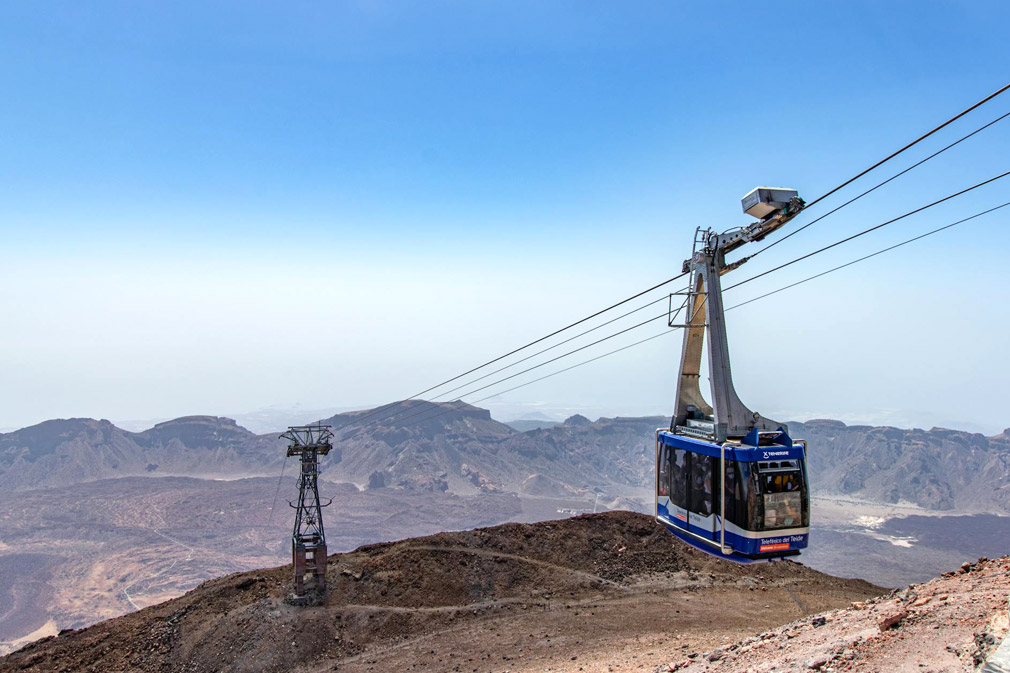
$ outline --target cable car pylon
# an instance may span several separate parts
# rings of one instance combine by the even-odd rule
[[[675,410],[669,429],[658,429],[656,435],[656,518],[680,539],[710,554],[741,563],[773,560],[799,553],[807,544],[809,529],[809,496],[805,470],[806,442],[789,438],[786,426],[750,410],[739,398],[733,385],[720,277],[746,261],[727,264],[726,254],[749,242],[759,241],[786,224],[803,209],[804,203],[795,190],[759,187],[747,194],[742,202],[744,212],[761,220],[720,234],[710,229],[697,229],[691,258],[684,262],[683,272],[690,274],[690,282],[677,316],[683,314],[685,322],[673,326],[684,328]],[[710,371],[710,404],[702,395],[700,381],[701,360],[706,344]]]
[[[329,425],[291,426],[280,438],[288,440],[287,456],[298,456],[300,461],[299,493],[298,500],[288,503],[296,512],[292,535],[292,557],[294,576],[294,591],[290,601],[295,604],[309,604],[312,598],[322,596],[326,589],[327,548],[321,508],[328,506],[331,501],[321,502],[318,490],[318,456],[327,454],[332,448],[333,434]]]

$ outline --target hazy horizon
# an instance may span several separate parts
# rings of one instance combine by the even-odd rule
[[[940,427],[992,436],[1000,434],[1010,423],[977,423],[964,419],[947,418],[940,414],[898,409],[884,409],[861,415],[821,413],[813,409],[805,412],[771,414],[778,420],[785,422],[805,422],[816,419],[838,420],[848,425],[890,426],[904,429]],[[273,405],[246,411],[212,412],[186,415],[216,416],[233,419],[241,426],[258,434],[278,432],[290,425],[309,423],[341,413],[378,408],[388,402],[337,407],[314,407],[310,405]],[[539,420],[560,422],[576,414],[587,417],[594,421],[604,417],[644,417],[651,416],[668,417],[669,413],[666,409],[618,408],[578,408],[561,405],[546,405],[538,403],[513,405],[500,405],[484,403],[476,406],[488,409],[495,420],[506,423],[522,420]],[[118,427],[133,432],[141,432],[163,422],[174,420],[182,416],[159,416],[143,419],[107,419]],[[50,419],[41,420],[21,426],[0,426],[0,433],[13,432]]]

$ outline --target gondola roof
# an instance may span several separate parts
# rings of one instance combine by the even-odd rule
[[[757,438],[753,433],[739,442],[728,441],[725,445],[725,459],[741,462],[753,462],[776,461],[805,458],[805,446],[801,443],[794,443],[783,430],[772,444],[757,447]],[[722,455],[722,445],[716,442],[674,433],[666,430],[658,432],[658,439],[661,444],[711,456],[718,457]]]

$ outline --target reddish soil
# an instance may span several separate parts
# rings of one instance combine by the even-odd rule
[[[886,591],[862,581],[835,578],[789,562],[744,567],[709,557],[680,543],[647,516],[625,512],[611,512],[552,522],[507,525],[367,546],[329,558],[328,593],[319,606],[297,607],[289,604],[290,566],[232,575],[205,583],[181,597],[83,629],[38,641],[0,660],[0,671],[203,672],[426,670],[430,671],[655,670],[665,663],[736,641],[801,617],[871,599]]]
[[[931,673],[958,673],[975,670],[1007,633],[1007,600],[1010,593],[1010,556],[991,561],[982,559],[973,564],[964,564],[958,572],[876,598],[858,602],[847,608],[800,620],[779,628],[709,652],[693,654],[658,670],[691,673],[705,671],[761,673],[771,671],[871,671]]]

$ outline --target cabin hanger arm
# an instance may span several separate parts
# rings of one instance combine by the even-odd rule
[[[780,228],[802,210],[804,203],[795,190],[777,188],[757,187],[742,199],[743,212],[762,219],[749,225],[719,234],[710,229],[697,228],[693,256],[684,262],[684,271],[692,274],[686,304],[686,322],[677,392],[677,403],[670,429],[724,441],[729,438],[741,438],[753,431],[775,431],[783,425],[750,410],[740,400],[733,385],[720,276],[745,262],[746,258],[727,266],[724,255],[748,242],[760,240]],[[701,358],[707,339],[711,389],[710,404],[701,394],[700,377]]]

